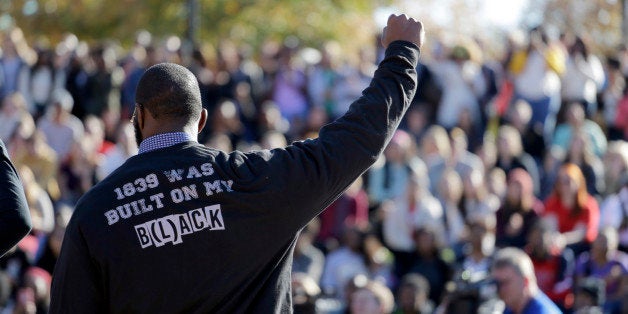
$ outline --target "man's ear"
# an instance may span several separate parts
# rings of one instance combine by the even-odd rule
[[[198,125],[198,133],[199,133],[203,130],[205,126],[207,121],[208,113],[206,109],[204,108],[203,108],[200,115],[200,119]]]

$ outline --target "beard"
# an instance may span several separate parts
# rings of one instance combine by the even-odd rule
[[[138,148],[143,140],[143,139],[139,125],[138,120],[136,115],[134,115],[132,121],[136,143]]]

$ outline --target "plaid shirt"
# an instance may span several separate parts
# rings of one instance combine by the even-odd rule
[[[154,150],[163,148],[175,145],[184,142],[190,141],[194,141],[190,135],[184,132],[176,132],[170,133],[158,134],[150,137],[143,140],[140,145],[138,154],[140,154]]]

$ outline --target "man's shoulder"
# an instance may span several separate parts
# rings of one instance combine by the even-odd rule
[[[559,308],[542,292],[539,290],[536,296],[530,300],[530,302],[526,309],[524,313],[533,314],[560,314],[561,312]]]

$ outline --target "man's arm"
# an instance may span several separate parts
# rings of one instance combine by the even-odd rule
[[[235,177],[234,190],[240,189],[237,183],[255,179],[255,187],[263,188],[267,199],[256,199],[255,202],[261,204],[260,209],[268,212],[268,228],[277,232],[281,230],[291,234],[304,225],[333,201],[359,176],[375,162],[388,143],[415,94],[417,82],[416,67],[423,33],[421,24],[402,15],[390,17],[382,39],[383,46],[387,48],[385,58],[380,64],[369,86],[363,91],[363,95],[353,103],[345,115],[321,129],[318,139],[297,142],[287,148],[239,156],[233,153],[230,168],[235,172],[227,175]],[[250,185],[241,187],[250,190]]]
[[[22,185],[16,170],[9,159],[8,154],[3,142],[0,139],[0,257],[4,254],[19,242],[23,237],[29,233],[32,227],[29,210]]]

